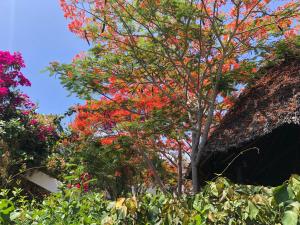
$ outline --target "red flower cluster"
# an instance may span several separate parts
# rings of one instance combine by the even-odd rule
[[[72,185],[73,184],[67,184],[67,188],[74,188],[74,187],[81,190],[81,189],[85,192],[89,191],[89,182],[91,179],[92,178],[90,174],[86,173],[84,173],[80,176],[79,181],[79,182]]]

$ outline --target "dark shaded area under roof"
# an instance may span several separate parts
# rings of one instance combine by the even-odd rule
[[[237,100],[233,108],[226,114],[218,128],[212,133],[205,147],[202,161],[200,163],[200,174],[202,182],[213,179],[217,174],[221,173],[225,176],[238,183],[268,185],[273,186],[277,185],[289,178],[291,174],[296,173],[300,174],[300,61],[297,59],[289,59],[288,61],[284,61],[277,65],[265,70],[265,74],[252,85],[252,87],[246,89]]]
[[[279,185],[289,178],[293,174],[300,174],[300,126],[292,124],[284,124],[266,135],[258,138],[254,141],[247,143],[241,148],[232,148],[227,151],[219,152],[211,155],[209,159],[202,168],[202,173],[207,175],[206,180],[213,179],[218,174],[222,173],[222,175],[237,183],[270,186],[275,186]],[[236,152],[244,152],[240,154]]]

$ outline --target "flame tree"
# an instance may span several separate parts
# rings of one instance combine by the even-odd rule
[[[174,138],[184,145],[190,146],[193,188],[194,192],[198,192],[200,187],[198,169],[203,157],[203,149],[211,131],[223,114],[222,107],[227,105],[237,83],[246,83],[257,69],[259,56],[266,50],[265,46],[272,41],[295,35],[299,26],[299,1],[253,0],[142,0],[137,1],[115,0],[60,0],[66,18],[70,19],[69,29],[93,45],[89,54],[77,57],[72,64],[64,65],[53,63],[51,69],[61,75],[62,83],[70,90],[83,97],[93,97],[102,96],[99,101],[107,100],[117,104],[122,116],[130,120],[124,126],[131,124],[130,134],[136,138],[135,147],[147,158],[145,147],[141,151],[141,146],[150,146],[151,141],[156,143],[164,139],[150,134]],[[123,129],[123,135],[127,134],[128,128]],[[137,128],[141,121],[144,126]]]

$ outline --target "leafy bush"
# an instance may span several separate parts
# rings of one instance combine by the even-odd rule
[[[206,224],[272,224],[295,225],[300,223],[299,213],[300,195],[300,176],[293,175],[289,180],[279,187],[274,188],[270,188],[259,186],[239,185],[233,184],[224,178],[220,178],[214,182],[210,182],[198,195],[192,196],[184,196],[181,198],[175,198],[171,195],[165,195],[158,193],[154,195],[147,193],[143,195],[135,197],[120,198],[115,201],[106,200],[103,194],[90,192],[86,193],[77,188],[67,189],[63,190],[59,193],[51,195],[45,199],[42,203],[28,202],[23,198],[17,197],[19,192],[15,190],[10,194],[6,191],[2,190],[0,200],[0,220],[4,224],[41,224],[45,225],[66,224],[103,224],[107,225],[118,224],[145,224],[149,225],[168,224],[195,224],[199,225]]]

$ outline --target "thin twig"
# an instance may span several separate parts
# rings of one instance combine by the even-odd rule
[[[249,148],[242,151],[230,161],[230,162],[220,174],[216,174],[218,175],[212,180],[214,180],[219,177],[223,175],[224,173],[231,165],[238,157],[242,155],[246,152],[250,151],[251,150],[257,150],[257,154],[259,154],[260,149],[256,147],[251,147],[253,148]]]

